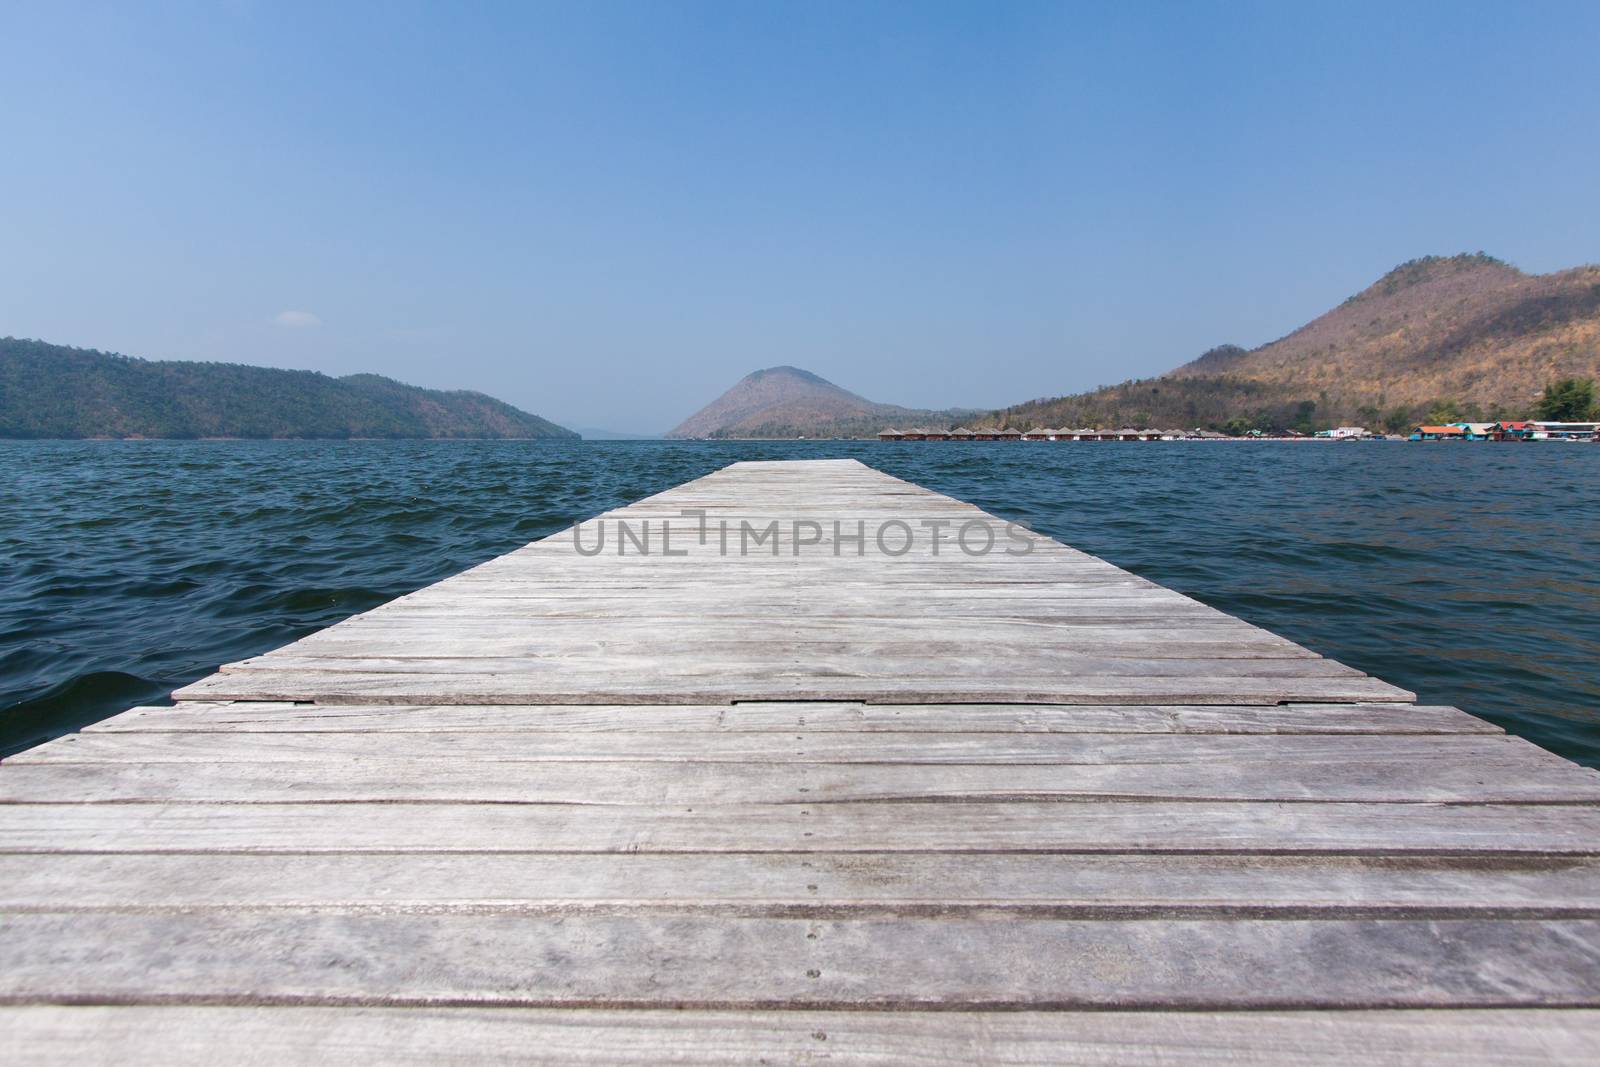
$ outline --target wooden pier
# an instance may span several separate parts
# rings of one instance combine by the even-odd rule
[[[1600,1036],[1600,777],[1453,708],[1416,706],[1413,695],[1085,554],[853,461],[741,463],[606,515],[606,548],[594,556],[598,518],[181,689],[176,707],[135,709],[0,764],[0,1060],[7,1064],[388,1062],[783,1063],[1590,1063]]]

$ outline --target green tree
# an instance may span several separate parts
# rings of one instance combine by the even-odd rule
[[[1460,403],[1451,399],[1438,399],[1430,407],[1426,416],[1425,423],[1433,425],[1442,425],[1462,421],[1464,416]]]
[[[1569,378],[1547,385],[1537,405],[1539,417],[1544,420],[1568,422],[1588,421],[1596,412],[1595,384],[1592,379]]]
[[[1313,418],[1317,405],[1315,401],[1309,400],[1303,400],[1297,405],[1295,418],[1291,427],[1302,434],[1312,434],[1315,430]]]
[[[1387,432],[1394,433],[1408,432],[1415,424],[1415,418],[1411,409],[1403,406],[1398,406],[1393,408],[1383,416],[1382,421],[1383,427]]]

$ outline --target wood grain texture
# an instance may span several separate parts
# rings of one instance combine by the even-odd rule
[[[0,815],[0,852],[371,852],[376,851],[497,853],[708,852],[1177,852],[1412,855],[1470,852],[1494,855],[1586,856],[1600,854],[1600,807],[1584,806],[1401,803],[1143,802],[1050,802],[1011,800],[910,803],[665,805],[380,803],[215,804],[73,802],[5,805]]]
[[[7,1063],[417,1062],[642,1063],[1589,1063],[1599,1028],[1600,778],[1454,708],[1415,706],[1412,694],[1050,539],[850,460],[740,463],[603,516],[612,538],[601,555],[580,555],[569,530],[184,687],[177,706],[138,708],[0,763],[0,1058]],[[922,536],[896,556],[847,540],[898,522]],[[1025,553],[969,555],[949,538],[962,527]],[[655,550],[616,552],[618,523],[650,523]],[[773,533],[741,551],[741,528]]]
[[[630,1067],[674,1063],[727,1067],[760,1063],[874,1065],[878,1067],[1126,1067],[1129,1063],[1198,1067],[1348,1067],[1352,1064],[1398,1064],[1425,1067],[1589,1067],[1600,1036],[1600,1011],[1506,1009],[1255,1012],[895,1012],[586,1010],[449,1008],[36,1006],[0,1008],[0,1057],[15,1067],[127,1067],[214,1067],[223,1048],[228,1062],[248,1067],[383,1063],[406,1067],[437,1064],[581,1065]]]
[[[738,915],[944,914],[1094,916],[1360,915],[1368,917],[1600,917],[1600,858],[1589,856],[1297,856],[1250,854],[742,853],[474,854],[348,853],[254,855],[207,853],[64,853],[0,854],[0,908],[12,911],[115,910],[148,912],[204,909],[269,908],[396,912],[410,910],[571,914],[657,910]]]
[[[268,668],[221,672],[176,691],[179,699],[309,701],[327,704],[368,703],[589,704],[596,699],[636,704],[737,702],[743,699],[805,701],[860,700],[881,703],[993,702],[1102,704],[1107,703],[1207,704],[1402,701],[1415,695],[1376,679],[1363,677],[1258,678],[1218,671],[1214,676],[1097,675],[1084,677],[1000,675],[986,678],[938,673],[937,664],[924,665],[925,674],[905,674],[881,664],[874,669],[881,677],[845,678],[754,666],[740,673],[702,670],[700,666],[676,659],[620,678],[601,667],[586,671],[554,672],[548,679],[531,672],[505,675],[459,673],[439,674],[353,670],[301,670]]]
[[[540,762],[466,758],[317,760],[314,752],[303,759],[142,762],[20,762],[0,777],[0,802],[105,801],[260,803],[439,801],[452,802],[597,805],[834,804],[873,801],[1140,800],[1560,804],[1600,801],[1595,772],[1502,753],[1491,756],[1463,750],[1478,757],[1477,763],[1340,754],[1322,760],[1286,751],[1281,762],[1250,760],[1082,763],[1042,761],[1008,765],[995,759],[961,764],[952,753],[930,762],[822,763],[801,754],[791,763],[770,750],[752,762],[664,760]]]
[[[89,1001],[160,1004],[175,1000],[377,1004],[500,1004],[529,1006],[970,1008],[1467,1007],[1600,1006],[1600,920],[1145,919],[1061,920],[1020,917],[1001,922],[957,917],[872,919],[783,919],[693,915],[562,917],[539,922],[508,915],[254,913],[240,910],[194,914],[24,913],[11,916],[0,944],[0,1003],[37,998],[38,991],[71,984]]]
[[[608,521],[622,553],[580,554],[574,536],[557,534],[271,653],[234,664],[178,692],[187,700],[308,700],[320,703],[689,704],[762,700],[839,700],[896,703],[999,701],[1018,703],[1261,704],[1411,700],[1414,696],[1113,566],[965,505],[849,463],[784,469],[738,465],[592,521],[596,532]],[[899,524],[911,537],[902,556],[897,541],[861,554],[835,553],[838,532]],[[976,523],[1000,548],[980,556],[963,551],[948,524]],[[642,531],[651,522],[656,550],[627,552],[617,524]],[[775,534],[753,552],[743,531],[770,525]],[[708,533],[682,513],[705,509]],[[732,545],[721,534],[725,522],[738,532]],[[667,556],[672,521],[681,535]]]
[[[1515,767],[1534,774],[1541,770],[1576,787],[1600,782],[1600,773],[1581,768],[1519,738],[1506,736],[1218,735],[1053,733],[775,732],[640,733],[600,731],[509,735],[439,732],[416,735],[329,734],[310,744],[297,735],[262,733],[131,734],[106,732],[70,735],[13,756],[11,764],[147,763],[330,762],[345,759],[465,760],[475,762],[605,762],[610,761],[772,764],[822,763],[1007,765],[1234,764],[1359,764],[1386,762],[1473,764],[1486,767]]]
[[[870,705],[858,703],[742,703],[735,705],[328,705],[279,702],[191,703],[135,709],[85,727],[83,732],[263,732],[392,733],[461,732],[524,733],[619,731],[626,732],[705,732],[1104,733],[1252,734],[1501,734],[1502,728],[1453,708],[1384,704],[1335,704],[1256,706],[959,704],[951,705]]]

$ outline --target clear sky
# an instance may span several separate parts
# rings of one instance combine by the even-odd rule
[[[1411,256],[1483,250],[1538,273],[1600,259],[1600,3],[1237,3],[566,3],[5,3],[0,14],[0,332],[154,358],[215,359],[346,373],[368,369],[427,386],[477,388],[569,425],[664,431],[751,369],[792,362],[877,400],[936,407],[1000,405],[1159,372],[1224,341],[1256,346],[1288,332]]]

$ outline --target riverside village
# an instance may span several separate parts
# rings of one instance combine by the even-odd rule
[[[1292,429],[1277,434],[1254,430],[1238,436],[1197,428],[1192,430],[1141,428],[1102,429],[1096,428],[1035,428],[1025,431],[1012,428],[901,429],[887,428],[877,434],[879,441],[1067,441],[1294,440],[1374,441],[1392,440],[1425,441],[1470,441],[1519,442],[1552,441],[1596,443],[1600,438],[1600,423],[1520,420],[1497,422],[1458,422],[1440,425],[1416,425],[1408,437],[1372,432],[1361,426],[1345,426],[1304,434]]]

